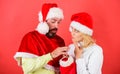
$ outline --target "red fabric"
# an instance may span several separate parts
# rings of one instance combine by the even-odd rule
[[[45,3],[42,7],[42,9],[43,21],[47,20],[46,19],[47,14],[50,8],[55,7],[57,7],[57,4],[53,3]]]
[[[72,15],[71,20],[71,21],[75,21],[84,25],[91,29],[93,29],[93,23],[92,18],[88,13],[82,12],[83,13],[79,13]]]
[[[60,74],[77,74],[76,69],[76,63],[74,61],[71,65],[66,67],[60,66]]]
[[[37,32],[38,31],[32,31],[34,32],[29,32],[29,33],[25,35],[22,41],[18,52],[26,52],[32,54],[34,54],[40,56],[44,54],[46,54],[53,51],[54,49],[58,47],[65,46],[64,41],[63,39],[56,35],[55,37],[51,38],[49,38],[46,36]],[[53,60],[49,62],[49,64],[55,66],[55,67],[59,66],[58,61],[61,57],[62,56],[59,57],[54,59],[54,62]]]

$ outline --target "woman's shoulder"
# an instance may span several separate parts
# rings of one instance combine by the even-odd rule
[[[91,50],[92,48],[94,52],[103,52],[103,50],[101,46],[97,44],[93,44],[91,47]]]

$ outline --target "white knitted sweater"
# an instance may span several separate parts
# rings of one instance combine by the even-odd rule
[[[103,53],[102,49],[99,45],[95,44],[93,44],[93,45],[83,49],[83,52],[82,57],[76,60],[77,70],[77,74],[102,74],[101,69],[102,69],[103,59]],[[69,49],[68,54],[72,56],[74,58],[75,57],[74,50],[75,48],[73,44],[72,44],[68,47],[70,47],[70,51]]]

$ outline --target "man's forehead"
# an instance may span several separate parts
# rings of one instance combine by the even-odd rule
[[[63,19],[55,17],[53,18],[51,18],[51,20],[60,21]]]

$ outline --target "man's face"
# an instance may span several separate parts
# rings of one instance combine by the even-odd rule
[[[49,19],[46,21],[49,27],[49,32],[47,34],[48,37],[54,37],[56,35],[58,28],[59,25],[62,19],[58,18],[52,18],[50,19]]]

